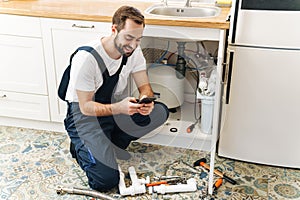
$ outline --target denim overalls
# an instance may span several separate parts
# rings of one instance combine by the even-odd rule
[[[67,115],[64,121],[65,127],[71,140],[72,145],[74,148],[72,155],[77,161],[81,168],[85,171],[88,178],[88,182],[91,188],[100,191],[106,191],[118,185],[119,181],[119,176],[118,165],[116,161],[115,154],[116,149],[121,150],[126,149],[130,142],[143,136],[160,126],[167,120],[169,114],[168,109],[164,104],[155,102],[154,108],[150,115],[146,116],[140,115],[141,114],[128,115],[121,114],[112,116],[87,116],[81,113],[78,102],[70,102],[68,105]],[[109,76],[108,71],[105,66],[100,67],[103,78],[103,84],[97,91],[94,96],[94,101],[106,104],[115,103],[114,90],[119,78],[123,65],[127,61],[123,59],[120,67],[114,75]]]

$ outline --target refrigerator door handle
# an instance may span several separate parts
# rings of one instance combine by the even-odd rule
[[[226,90],[225,93],[226,97],[225,102],[227,104],[229,104],[230,96],[230,90],[232,75],[233,61],[234,55],[234,51],[230,51],[229,49],[228,57],[226,65],[225,78],[224,82],[226,86]]]

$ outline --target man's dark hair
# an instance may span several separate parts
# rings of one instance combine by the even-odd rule
[[[117,26],[116,27],[118,31],[122,30],[124,28],[126,20],[129,19],[133,20],[135,23],[139,24],[143,24],[144,27],[145,25],[144,17],[142,14],[139,10],[133,7],[129,6],[121,6],[114,14],[112,19],[112,23]]]

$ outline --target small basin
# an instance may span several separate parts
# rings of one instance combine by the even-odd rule
[[[201,6],[193,7],[176,6],[168,5],[169,6],[163,5],[153,5],[145,10],[145,13],[152,15],[167,17],[171,17],[198,18],[205,18],[214,17],[219,15],[221,10],[219,7],[202,5]]]

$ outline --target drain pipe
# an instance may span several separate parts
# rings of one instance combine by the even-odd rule
[[[125,177],[124,173],[121,170],[120,165],[119,167],[120,180],[119,183],[119,191],[122,196],[130,195],[133,196],[137,194],[141,194],[146,192],[146,188],[145,184],[150,182],[150,179],[148,175],[145,181],[145,179],[138,179],[137,175],[136,174],[135,168],[132,166],[128,168],[129,174],[131,179],[132,185],[128,187],[126,187],[124,179]]]
[[[184,192],[192,192],[197,190],[197,184],[195,179],[193,178],[191,178],[187,180],[187,184],[168,185],[162,184],[163,185],[149,187],[149,194],[151,194],[155,192],[161,194],[169,193]]]

